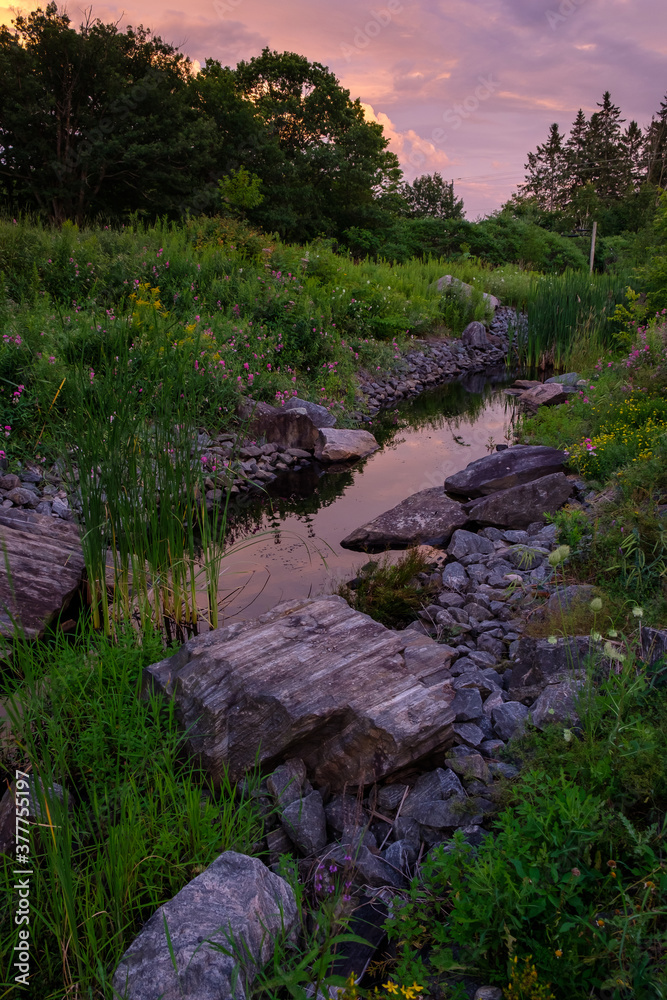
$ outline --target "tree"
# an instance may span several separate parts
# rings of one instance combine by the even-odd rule
[[[610,91],[604,93],[602,102],[597,105],[600,110],[594,113],[591,118],[587,135],[586,148],[591,168],[590,179],[599,198],[605,203],[623,197],[629,187],[630,173],[627,152],[623,142],[622,125],[626,122],[621,117],[620,108],[612,104]]]
[[[566,187],[568,200],[572,198],[573,192],[589,183],[592,175],[592,165],[590,161],[590,151],[588,147],[589,123],[583,109],[579,109],[565,145],[566,168],[567,174]]]
[[[456,219],[463,218],[464,200],[455,198],[453,182],[446,182],[439,173],[423,175],[415,179],[412,184],[406,183],[401,186],[400,192],[407,206],[407,214],[415,218],[421,218],[430,217],[444,219]]]
[[[59,222],[69,219],[79,222],[96,213],[117,217],[119,210],[174,214],[190,197],[207,165],[210,127],[189,104],[187,86],[191,71],[188,59],[142,27],[120,32],[115,25],[89,19],[76,31],[65,13],[59,13],[55,2],[26,16],[20,15],[13,21],[15,31],[0,27],[0,176],[4,198]]]
[[[291,238],[308,238],[322,232],[334,234],[377,218],[377,208],[374,204],[374,192],[401,173],[396,156],[387,150],[388,143],[381,125],[366,120],[359,100],[352,101],[349,94],[327,68],[295,53],[277,53],[265,48],[259,57],[239,63],[234,73],[238,93],[250,102],[267,133],[276,144],[281,156],[263,167],[259,163],[253,168],[264,182],[265,201],[253,214],[256,221]]]
[[[666,95],[657,114],[653,119],[647,131],[646,142],[647,177],[648,181],[660,187],[664,187],[667,182],[667,95]]]
[[[560,132],[558,123],[554,123],[550,128],[548,139],[544,145],[538,146],[536,152],[528,154],[528,161],[526,165],[526,179],[521,191],[524,196],[535,198],[538,206],[548,211],[553,212],[562,207],[566,198],[566,176],[567,160],[563,142],[564,137]]]

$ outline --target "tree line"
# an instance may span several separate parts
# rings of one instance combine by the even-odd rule
[[[575,226],[581,226],[622,205],[643,209],[655,200],[656,191],[667,183],[667,95],[647,127],[643,129],[635,120],[626,123],[608,90],[589,118],[580,108],[568,134],[562,133],[558,122],[551,125],[546,142],[528,155],[525,180],[510,204],[514,207],[532,206],[540,211],[558,215]]]

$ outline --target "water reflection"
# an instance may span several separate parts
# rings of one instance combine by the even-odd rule
[[[514,400],[501,392],[511,381],[504,369],[490,375],[475,375],[425,393],[383,417],[371,428],[382,445],[381,451],[350,467],[313,465],[299,472],[288,472],[269,486],[267,493],[237,501],[231,513],[228,536],[229,546],[241,547],[224,558],[220,592],[227,620],[258,616],[282,600],[334,592],[337,583],[350,578],[365,560],[364,555],[340,549],[340,540],[355,528],[420,490],[442,485],[446,477],[510,439],[515,416]]]

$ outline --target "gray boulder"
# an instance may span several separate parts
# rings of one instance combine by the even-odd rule
[[[323,462],[341,462],[354,460],[365,457],[378,450],[379,446],[375,438],[370,432],[362,430],[338,429],[326,427],[319,430],[319,435],[315,444],[315,458]]]
[[[529,712],[528,708],[519,702],[510,701],[493,709],[492,718],[495,732],[502,741],[509,741],[515,734],[523,732]]]
[[[518,399],[520,403],[531,410],[535,410],[539,407],[544,405],[548,406],[559,405],[565,402],[569,397],[569,393],[563,386],[556,384],[541,384],[522,392]]]
[[[563,473],[555,473],[529,483],[524,484],[473,500],[463,505],[463,509],[473,521],[480,525],[513,528],[525,528],[530,524],[544,521],[545,513],[555,513],[565,503],[572,493],[572,484]]]
[[[304,410],[313,423],[317,428],[330,427],[334,427],[337,421],[336,417],[330,413],[328,409],[315,403],[295,397],[292,397],[283,404],[282,409],[285,411],[296,409]]]
[[[577,697],[584,683],[583,679],[569,678],[559,683],[547,685],[531,709],[530,714],[533,725],[540,729],[544,729],[550,724],[576,723],[578,719],[577,712]]]
[[[441,488],[432,488],[417,493],[349,534],[340,542],[343,548],[372,552],[388,549],[401,549],[420,544],[439,546],[446,544],[457,529],[469,522],[459,502],[448,498]]]
[[[285,602],[258,618],[237,622],[191,639],[172,656],[149,667],[144,671],[145,693],[150,689],[175,700],[177,715],[186,732],[187,745],[217,783],[225,772],[235,781],[259,760],[270,767],[286,757],[302,758],[312,782],[335,791],[367,785],[416,762],[430,760],[451,743],[454,714],[449,707],[454,693],[447,685],[425,686],[420,675],[431,676],[435,667],[429,649],[438,645],[411,630],[393,631],[354,610],[339,596]],[[443,651],[443,664],[452,657]]]
[[[316,790],[308,795],[291,803],[282,811],[282,824],[285,831],[296,846],[304,855],[309,856],[323,849],[327,842],[326,823],[326,818],[321,795]]]
[[[510,698],[528,705],[533,704],[547,685],[557,683],[579,674],[584,670],[587,657],[595,653],[595,647],[588,635],[577,637],[558,637],[556,643],[550,643],[548,639],[534,639],[526,637],[520,639],[517,654],[512,667],[511,685],[509,691]]]
[[[294,759],[287,762],[276,769],[267,779],[267,786],[268,790],[280,807],[284,808],[291,803],[300,799],[302,786],[306,778],[306,770],[302,760]]]
[[[476,533],[460,529],[455,531],[447,548],[447,553],[454,559],[459,560],[466,556],[476,553],[487,554],[492,554],[495,550],[493,543],[488,539]],[[457,501],[450,501],[454,503]]]
[[[534,481],[562,470],[568,458],[563,451],[545,446],[527,446],[517,445],[499,452],[486,456],[471,463],[463,470],[447,478],[445,482],[445,490],[453,495],[466,497],[472,499]]]
[[[477,719],[482,715],[483,711],[482,701],[480,693],[477,688],[465,688],[458,691],[451,706],[451,710],[455,713],[455,722],[465,722]]]
[[[261,861],[233,852],[224,852],[204,871],[152,915],[120,961],[113,978],[114,997],[125,1000],[244,1000],[254,977],[254,964],[266,963],[274,950],[274,939],[283,928],[290,932],[297,923],[297,908],[293,892],[287,882],[264,866]],[[227,949],[232,939],[239,954],[245,954],[250,958],[233,989],[236,960],[211,946],[216,943]]]
[[[642,628],[641,644],[642,656],[649,666],[659,663],[667,654],[667,631],[648,627]]]
[[[481,349],[487,349],[490,345],[490,343],[485,325],[477,321],[473,321],[466,326],[461,336],[461,343],[466,347],[471,347]]]
[[[577,605],[584,604],[590,604],[596,593],[596,588],[590,585],[584,584],[580,585],[558,586],[554,594],[553,593],[546,603],[545,608],[546,613],[552,615],[556,615],[561,612],[569,611]]]
[[[579,375],[575,372],[571,372],[545,379],[544,385],[554,384],[573,387],[576,386],[579,380]]]
[[[461,594],[466,592],[470,585],[470,581],[465,569],[459,563],[455,562],[450,564],[446,565],[442,575],[443,585],[447,588]]]

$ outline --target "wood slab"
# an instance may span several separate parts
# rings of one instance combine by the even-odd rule
[[[20,623],[26,635],[30,637],[40,636],[46,627],[68,604],[81,585],[85,569],[78,524],[28,511],[10,509],[0,511],[0,635],[13,636],[16,620]]]

